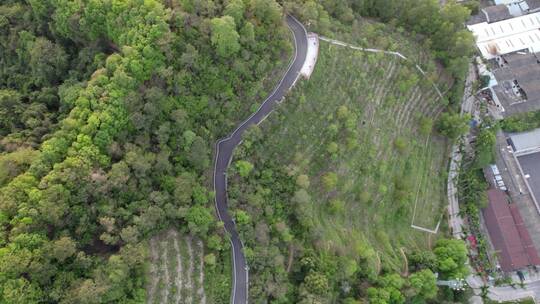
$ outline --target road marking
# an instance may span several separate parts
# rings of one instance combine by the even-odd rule
[[[284,75],[278,84],[274,89],[254,113],[253,113],[245,120],[227,137],[216,142],[216,154],[214,164],[213,183],[215,192],[217,195],[216,186],[216,176],[217,168],[220,152],[220,144],[226,142],[234,137],[238,131],[254,117],[276,93],[278,89],[282,86],[285,79],[290,72],[292,67],[298,58],[298,49],[297,38],[291,26],[287,25],[291,33],[292,31],[295,48],[295,55],[291,61]],[[232,238],[232,232],[227,230],[225,225],[225,229],[229,235],[229,240],[231,244],[233,255],[232,254],[233,264],[233,291],[231,295],[231,302],[235,304],[236,298],[236,272],[237,270],[235,257],[237,256]],[[215,194],[215,206],[217,214],[221,222],[224,222],[218,204],[218,196]],[[248,277],[248,266],[244,256],[244,260],[246,264],[246,302],[247,304],[249,282]],[[307,47],[307,32],[305,28],[297,19],[292,16],[288,15],[298,25],[303,29],[306,42]],[[227,195],[227,183],[226,172],[224,171],[223,173],[225,177],[225,200]],[[232,159],[232,153],[236,147],[236,146],[232,148],[228,164],[225,169],[229,167]],[[296,76],[291,86],[288,90],[294,86],[299,77],[299,73],[296,73]],[[244,246],[242,240],[238,237],[242,249]],[[272,108],[269,113],[270,114],[274,109]],[[264,120],[263,118],[257,125]],[[242,142],[241,140],[238,144]]]

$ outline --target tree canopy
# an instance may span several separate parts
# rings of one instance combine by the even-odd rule
[[[292,12],[321,33],[350,24],[363,16],[377,17],[422,35],[422,39],[457,77],[467,63],[472,37],[461,27],[469,11],[452,1],[441,9],[432,0],[408,1],[184,0],[10,0],[0,3],[0,303],[145,303],[149,237],[170,226],[203,240],[205,255],[200,257],[213,275],[207,280],[217,280],[230,274],[227,236],[215,213],[211,174],[214,144],[254,110],[278,79],[294,50],[290,32],[284,24],[284,13]],[[419,269],[407,278],[385,268],[379,276],[367,266],[378,258],[375,249],[354,243],[355,256],[331,256],[319,246],[313,218],[307,213],[313,201],[308,188],[316,186],[324,189],[331,217],[346,211],[347,205],[333,194],[341,187],[352,187],[341,175],[341,168],[316,176],[296,168],[269,164],[268,168],[257,168],[246,154],[243,160],[236,161],[231,168],[248,187],[246,202],[230,201],[231,211],[247,244],[258,244],[245,249],[254,277],[250,292],[264,301],[280,303],[323,303],[366,298],[375,303],[403,303],[412,299],[432,299],[437,291],[432,270],[450,278],[465,275],[463,249],[455,242],[439,241],[435,250],[436,263],[426,258]],[[328,127],[335,139],[321,150],[334,159],[359,143],[349,142],[346,149],[338,144],[338,136],[351,133],[360,122],[353,110],[344,106],[335,110],[336,122]],[[437,125],[441,133],[453,138],[463,132],[465,120],[448,114]],[[213,300],[217,303],[229,301],[227,282],[219,282]],[[398,86],[405,93],[419,79],[408,72]],[[252,128],[244,145],[257,145],[261,130]],[[382,193],[400,187],[399,180],[377,187]],[[371,199],[367,192],[357,198],[366,205]],[[403,140],[394,143],[406,155]],[[425,133],[431,131],[431,122],[425,122]]]

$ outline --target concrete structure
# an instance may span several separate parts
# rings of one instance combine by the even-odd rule
[[[528,1],[522,0],[496,0],[494,1],[496,5],[502,5],[506,6],[512,16],[519,16],[528,13],[530,10]]]
[[[510,204],[509,199],[503,191],[496,189],[489,189],[488,194],[489,202],[488,207],[483,210],[484,217],[491,241],[493,245],[498,253],[498,259],[501,269],[506,272],[518,270],[534,265],[540,265],[540,259],[528,231],[525,226],[522,218],[515,204]]]
[[[467,24],[471,25],[480,23],[484,22],[491,23],[500,21],[532,13],[539,11],[540,4],[540,0],[494,0],[495,5],[482,8],[478,14],[471,17]]]
[[[493,67],[492,71],[496,79],[496,84],[490,87],[490,88],[497,98],[497,102],[502,106],[500,108],[503,115],[507,116],[519,113],[540,110],[540,71],[540,62],[538,53],[520,52],[499,56],[491,62]],[[537,34],[540,38],[540,29]]]
[[[318,57],[319,43],[319,39],[317,34],[313,33],[308,33],[307,37],[308,41],[308,47],[307,51],[306,60],[303,65],[300,73],[304,78],[309,79],[309,78],[313,71]]]
[[[536,52],[540,51],[540,12],[489,23],[488,20],[479,23],[467,25],[468,29],[472,32],[476,39],[477,46],[482,55],[486,59],[493,59],[498,56],[515,52],[520,51]],[[501,11],[494,16],[494,20],[498,20],[505,14]]]

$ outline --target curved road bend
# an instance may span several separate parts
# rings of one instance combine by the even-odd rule
[[[232,157],[233,152],[235,148],[242,140],[242,136],[246,129],[263,121],[273,110],[278,103],[295,83],[299,76],[302,67],[306,59],[307,49],[307,34],[305,29],[301,23],[292,16],[287,16],[286,21],[289,28],[292,32],[294,36],[295,46],[295,56],[283,78],[274,90],[261,105],[259,109],[246,120],[228,137],[217,142],[214,175],[215,205],[220,220],[224,222],[225,229],[230,235],[230,240],[233,252],[233,282],[231,299],[231,303],[236,304],[245,304],[248,300],[248,269],[245,257],[243,251],[243,245],[240,239],[234,223],[228,212],[227,195],[227,180],[226,172]]]

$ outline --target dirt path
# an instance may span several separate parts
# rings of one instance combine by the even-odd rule
[[[175,270],[176,272],[176,278],[175,282],[176,290],[175,304],[179,304],[181,300],[182,290],[182,286],[183,284],[182,279],[183,271],[182,262],[181,258],[182,258],[178,242],[178,235],[176,231],[172,230],[171,229],[170,234],[173,238],[173,245],[175,250],[176,256],[176,263],[177,265]]]
[[[150,252],[151,256],[150,271],[151,280],[150,281],[150,287],[148,293],[148,299],[147,303],[151,304],[154,300],[157,286],[159,281],[159,277],[158,270],[156,266],[157,261],[158,263],[159,257],[156,241],[155,238],[151,238],[153,239],[150,239]]]
[[[161,259],[163,260],[164,270],[163,268],[164,276],[164,285],[162,291],[162,297],[160,303],[164,304],[168,303],[169,292],[170,278],[168,260],[168,245],[165,239],[160,242],[160,247],[164,247],[162,252]]]
[[[289,273],[290,273],[292,267],[294,256],[294,247],[291,243],[289,246],[289,253],[287,267],[286,272]]]
[[[393,56],[398,57],[403,60],[412,62],[413,61],[402,54],[398,52],[384,50],[378,49],[364,48],[352,45],[348,43],[329,38],[323,36],[319,36],[319,39],[328,42],[332,44],[350,48],[356,50],[365,52],[378,53],[382,53]],[[422,75],[424,79],[430,83],[437,93],[442,100],[443,95],[435,82],[428,78],[428,76],[424,70],[417,64],[415,64],[416,70]]]
[[[199,270],[200,268],[199,277],[199,287],[197,291],[199,298],[201,304],[206,304],[206,297],[204,289],[204,270],[203,272],[204,266],[204,248],[203,244],[201,240],[197,240],[197,244],[199,251]]]
[[[189,268],[187,273],[189,274],[186,281],[185,288],[189,291],[191,291],[193,287],[192,277],[191,274],[193,274],[194,268],[194,260],[193,255],[192,240],[191,238],[186,236],[185,238],[185,242],[188,250],[189,260]],[[185,300],[185,303],[189,303],[189,304],[193,303],[193,297],[192,292],[189,292],[188,295]]]
[[[409,275],[408,260],[403,247],[401,247],[400,250],[400,252],[404,260],[404,269],[403,274],[404,276],[408,276]]]

